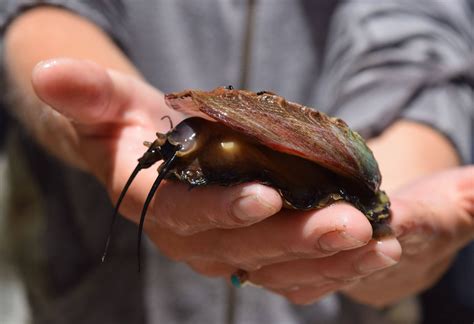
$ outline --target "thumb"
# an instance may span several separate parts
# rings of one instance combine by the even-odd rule
[[[32,82],[33,88],[40,99],[62,114],[79,124],[97,124],[118,121],[120,114],[120,108],[125,106],[128,100],[130,91],[125,91],[129,86],[126,78],[119,73],[110,71],[90,61],[79,60],[64,58],[58,58],[38,63],[32,74]]]

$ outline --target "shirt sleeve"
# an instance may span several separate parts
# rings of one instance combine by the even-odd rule
[[[69,10],[89,20],[98,26],[111,36],[114,41],[126,52],[128,41],[128,37],[126,23],[126,7],[122,0],[116,0],[112,1],[104,0],[0,0],[0,50],[2,45],[1,37],[11,21],[12,21],[19,15],[25,11],[41,6],[55,6]]]
[[[463,0],[442,1],[434,0],[427,1],[391,0],[377,1],[355,0],[345,2],[337,11],[333,20],[319,91],[322,104],[331,114],[337,114],[366,137],[376,136],[379,125],[388,126],[391,121],[403,118],[429,125],[446,136],[453,144],[464,161],[470,161],[474,107],[473,91],[474,79],[474,47],[473,4]]]

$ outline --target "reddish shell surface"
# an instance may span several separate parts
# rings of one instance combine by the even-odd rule
[[[372,153],[360,136],[349,128],[345,122],[340,119],[330,117],[312,108],[286,101],[283,97],[268,92],[256,93],[244,90],[231,90],[221,87],[209,92],[198,90],[186,90],[181,92],[168,94],[165,98],[167,105],[188,115],[200,117],[218,122],[251,137],[260,143],[277,151],[294,155],[310,160],[341,175],[349,177],[363,183],[375,193],[379,190],[381,178],[377,163]]]

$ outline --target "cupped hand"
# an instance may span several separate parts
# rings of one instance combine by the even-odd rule
[[[254,183],[228,187],[209,186],[196,188],[190,191],[187,185],[171,181],[165,181],[158,190],[150,206],[145,227],[149,236],[164,253],[176,260],[186,261],[199,272],[209,275],[228,275],[237,269],[253,270],[271,264],[304,258],[318,258],[366,245],[372,236],[371,226],[362,214],[347,204],[337,204],[319,211],[302,212],[280,211],[282,204],[280,196],[274,189]],[[57,111],[73,131],[73,157],[68,157],[68,161],[74,161],[101,181],[115,201],[139,158],[145,150],[142,144],[144,140],[152,141],[157,131],[164,133],[170,129],[169,121],[161,117],[169,115],[175,125],[184,118],[164,105],[163,94],[139,78],[103,68],[91,62],[68,59],[57,59],[40,63],[33,72],[32,83],[39,98]],[[154,167],[140,173],[129,190],[120,211],[125,216],[137,222],[146,196],[157,174]]]
[[[384,306],[421,291],[436,282],[446,270],[458,250],[474,238],[474,167],[470,166],[447,171],[424,178],[401,189],[392,195],[392,215],[391,226],[396,237],[389,238],[379,241],[372,241],[367,245],[322,258],[316,257],[271,264],[245,274],[246,279],[253,283],[281,294],[293,302],[301,304],[313,303],[330,292],[340,291],[359,302],[374,306]],[[330,210],[332,206],[315,213],[323,213]]]
[[[70,127],[74,130],[74,141],[68,144],[74,147],[74,157],[64,159],[77,161],[77,165],[96,176],[105,186],[115,201],[126,181],[137,164],[137,160],[146,150],[142,142],[154,140],[156,132],[166,133],[171,127],[168,119],[162,120],[163,116],[169,116],[175,125],[185,117],[165,106],[163,94],[140,79],[112,70],[107,70],[92,62],[67,59],[55,59],[38,64],[33,73],[32,80],[33,86],[39,98],[60,113],[60,118],[66,117]],[[161,202],[151,206],[150,214],[163,215],[156,218],[158,223],[177,232],[196,231],[217,227],[234,227],[243,226],[277,212],[281,205],[280,197],[274,190],[260,185],[242,186],[221,191],[213,189],[189,191],[187,186],[166,181],[160,189]],[[157,174],[155,167],[142,171],[133,184],[121,208],[123,214],[135,220],[139,214],[145,198]],[[155,222],[154,217],[150,217],[151,223]],[[202,212],[198,206],[205,207]],[[198,217],[191,217],[194,213]]]
[[[458,251],[471,240],[474,239],[474,166],[469,166],[442,172],[419,180],[401,189],[392,196],[392,207],[393,215],[391,225],[403,248],[403,254],[398,266],[383,270],[365,278],[345,291],[347,295],[360,302],[376,306],[384,306],[395,302],[410,295],[418,293],[434,284],[447,269]]]
[[[391,226],[396,236],[378,241],[373,240],[356,248],[352,247],[346,251],[341,251],[332,255],[328,253],[325,258],[318,255],[301,254],[301,258],[283,262],[276,262],[244,273],[245,279],[252,283],[273,291],[284,296],[294,303],[303,304],[313,303],[330,292],[340,291],[359,302],[374,306],[385,306],[406,297],[420,292],[435,283],[446,270],[457,252],[474,237],[474,167],[470,166],[441,172],[416,181],[402,188],[391,196],[392,204],[392,215]],[[341,216],[340,209],[343,205],[334,205],[310,214],[324,217],[325,212],[333,217]],[[210,273],[218,268],[207,263],[196,263],[197,270]],[[282,241],[290,247],[292,243],[282,237]],[[347,206],[346,213],[357,212]],[[276,221],[280,215],[263,222]],[[338,208],[337,214],[331,213],[331,208]],[[291,221],[291,226],[295,226],[295,222]],[[311,222],[317,222],[315,217]]]

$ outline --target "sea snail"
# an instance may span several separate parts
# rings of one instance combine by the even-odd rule
[[[276,188],[282,196],[285,207],[302,210],[324,207],[336,201],[345,200],[364,213],[372,225],[375,238],[391,232],[387,223],[390,216],[388,196],[380,189],[381,177],[377,162],[363,139],[340,119],[330,117],[314,109],[287,101],[278,95],[265,91],[256,93],[244,90],[236,90],[229,86],[216,88],[212,91],[190,90],[165,95],[167,105],[190,116],[165,134],[157,133],[157,137],[152,143],[146,142],[148,149],[140,159],[117,201],[111,228],[122,200],[131,183],[139,171],[163,160],[158,170],[158,176],[149,193],[144,205],[139,226],[138,253],[140,249],[140,243],[144,220],[149,203],[163,178],[187,182],[192,186],[211,185],[222,185],[227,186],[250,181],[256,181]]]

